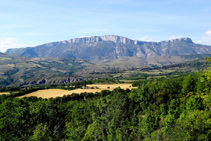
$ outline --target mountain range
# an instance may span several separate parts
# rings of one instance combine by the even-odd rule
[[[81,38],[77,38],[63,41],[48,43],[34,47],[11,49],[7,49],[6,54],[0,52],[0,88],[3,86],[25,86],[45,84],[57,84],[73,82],[82,80],[106,78],[115,78],[132,77],[137,74],[141,73],[140,70],[145,69],[151,69],[179,63],[201,59],[208,56],[211,56],[211,46],[196,44],[189,38],[182,38],[158,42],[147,42],[135,40],[120,36],[114,35],[107,35],[105,36],[97,36]],[[184,71],[193,71],[202,69],[204,65],[197,62],[189,70],[187,66],[188,65],[176,65],[173,71],[181,71],[181,67],[177,66],[183,66]]]
[[[5,52],[8,54],[30,57],[61,57],[75,59],[83,59],[92,60],[99,59],[97,60],[112,59],[118,59],[124,57],[137,57],[146,58],[160,56],[173,56],[188,55],[207,54],[211,54],[211,46],[196,44],[189,38],[181,38],[164,41],[158,42],[150,42],[134,40],[125,37],[114,35],[108,35],[104,36],[98,36],[79,38],[55,42],[48,43],[34,47],[21,48],[13,49],[9,49]]]

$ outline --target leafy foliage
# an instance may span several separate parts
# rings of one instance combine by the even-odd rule
[[[13,97],[0,96],[1,100],[0,109],[0,139],[3,140],[107,140],[111,141],[116,140],[176,140],[210,140],[211,136],[211,101],[210,86],[204,79],[209,81],[210,71],[210,67],[208,70],[202,72],[197,75],[190,75],[183,77],[164,79],[159,79],[144,81],[139,84],[137,89],[125,90],[118,88],[112,91],[103,91],[100,93],[91,94],[93,93],[74,94],[58,98],[48,100],[34,97],[20,99]]]

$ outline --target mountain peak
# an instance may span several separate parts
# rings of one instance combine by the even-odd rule
[[[106,36],[101,36],[101,39],[104,41],[112,41],[116,43],[119,43],[128,44],[126,45],[131,44],[136,44],[136,42],[135,41],[125,37],[116,35],[104,35]]]
[[[137,41],[135,40],[130,39],[122,36],[114,35],[106,35],[102,36],[96,36],[88,37],[76,38],[68,40],[58,42],[61,43],[65,44],[68,43],[93,43],[103,41],[111,41],[116,43],[129,44],[137,44]]]
[[[193,43],[192,39],[187,37],[186,38],[182,38],[179,40],[189,43]]]
[[[170,40],[164,41],[167,42],[178,42],[179,41],[180,42],[193,43],[192,39],[187,37],[182,37],[180,38],[175,38]]]
[[[91,36],[93,37],[89,37],[77,38],[71,39],[66,41],[66,42],[71,43],[84,43],[97,42],[101,41],[101,38],[98,36]]]

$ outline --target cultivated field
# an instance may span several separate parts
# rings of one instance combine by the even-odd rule
[[[102,90],[106,90],[104,89],[110,90],[108,89],[112,90],[119,87],[123,89],[127,89],[127,88],[131,89],[132,88],[132,84],[92,84],[90,85],[86,85],[89,87],[97,87]]]
[[[9,94],[11,93],[8,92],[0,92],[0,95]]]
[[[34,96],[45,98],[52,98],[61,97],[65,95],[69,95],[75,93],[79,94],[82,93],[90,93],[101,92],[103,90],[112,90],[119,87],[123,89],[127,89],[127,88],[131,89],[136,87],[132,87],[132,84],[94,84],[92,85],[86,85],[91,88],[92,87],[94,87],[94,89],[83,89],[67,90],[55,89],[39,90],[35,92],[30,93],[19,97],[20,98]]]

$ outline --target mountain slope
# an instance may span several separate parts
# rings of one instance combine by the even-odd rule
[[[41,45],[34,47],[23,48],[15,49],[8,49],[6,53],[15,55],[31,57],[61,57],[77,59],[87,59],[91,60],[98,59],[102,60],[105,59],[116,59],[124,57],[140,57],[145,58],[159,56],[171,56],[184,55],[207,54],[211,54],[211,46],[202,45],[193,43],[190,38],[182,38],[159,42],[146,42],[134,40],[127,38],[115,35],[108,35],[106,36],[98,36],[72,39],[58,42],[54,42]]]
[[[0,87],[9,85],[14,84],[24,85],[27,84],[41,84],[45,83],[48,78],[49,82],[47,83],[63,83],[66,81],[73,81],[78,78],[70,78],[69,76],[75,72],[88,66],[93,64],[91,64],[86,61],[76,60],[65,58],[29,58],[10,55],[2,54],[0,54]],[[65,77],[65,79],[61,80],[60,79],[61,77]],[[66,80],[64,80],[68,78],[70,79]],[[54,77],[56,76],[57,78]]]
[[[126,57],[117,59],[99,60],[85,61],[66,58],[30,58],[11,55],[4,54],[0,54],[0,88],[6,86],[26,86],[39,85],[46,84],[44,85],[55,84],[60,84],[74,82],[84,80],[96,79],[105,78],[115,78],[121,76],[123,77],[122,73],[126,71],[134,70],[133,74],[134,73],[140,73],[140,70],[144,68],[152,69],[154,67],[161,67],[165,65],[174,64],[197,59],[201,59],[207,56],[211,56],[211,55],[205,55],[171,56],[159,56],[146,58],[136,57]],[[202,69],[202,65],[197,65],[198,70]],[[131,75],[126,73],[125,78]]]

